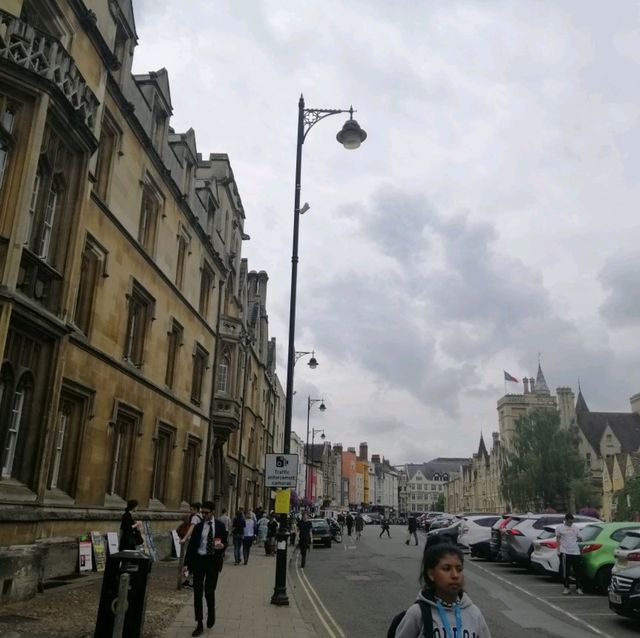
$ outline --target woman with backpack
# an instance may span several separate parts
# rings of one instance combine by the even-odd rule
[[[472,636],[476,638],[490,638],[490,632],[482,613],[463,590],[464,583],[463,564],[463,553],[455,546],[443,542],[424,551],[420,580],[423,587],[414,604],[401,614],[395,617],[387,634],[387,638],[433,638],[435,628],[438,636]]]

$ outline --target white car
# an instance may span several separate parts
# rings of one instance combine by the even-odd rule
[[[480,515],[469,515],[464,517],[461,524],[457,541],[459,545],[470,550],[472,556],[489,557],[491,531],[492,525],[501,517],[497,514],[482,514]]]
[[[533,542],[533,551],[531,555],[531,568],[534,572],[551,575],[557,577],[560,572],[560,560],[557,549],[556,528],[561,524],[552,524],[554,525],[545,526],[542,531]],[[590,522],[574,522],[573,525],[577,530],[583,529]]]
[[[620,543],[618,547],[614,552],[615,562],[613,572],[631,567],[635,567],[640,566],[640,529],[634,530],[628,531]]]

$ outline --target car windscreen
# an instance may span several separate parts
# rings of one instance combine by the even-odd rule
[[[602,527],[598,525],[588,525],[578,532],[582,541],[589,541],[593,540],[598,536],[602,529]]]
[[[542,540],[543,540],[551,538],[555,538],[555,530],[547,529],[546,528],[538,535],[537,539]]]
[[[631,550],[640,548],[640,533],[635,532],[633,533],[629,533],[624,537],[619,546],[620,549],[627,550]]]

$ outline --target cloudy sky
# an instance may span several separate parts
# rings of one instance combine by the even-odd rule
[[[200,153],[228,152],[247,214],[245,230],[252,238],[242,248],[251,269],[268,271],[270,331],[279,343],[279,376],[285,385],[297,111],[301,91],[309,108],[353,108],[369,138],[358,151],[346,151],[334,140],[346,117],[332,116],[314,126],[304,145],[302,197],[312,208],[301,220],[296,349],[315,350],[320,366],[313,372],[301,360],[296,367],[294,429],[305,437],[307,397],[324,397],[328,411],[311,413],[311,427],[323,428],[329,440],[357,446],[361,440],[394,463],[419,462],[439,455],[466,456],[476,450],[480,434],[497,430],[496,401],[504,394],[503,369],[518,377],[535,375],[539,352],[550,388],[581,385],[590,409],[629,411],[628,396],[640,391],[640,196],[640,10],[637,2],[453,0],[427,2],[267,0],[134,0],[139,38],[134,72],[169,69],[176,131],[194,128]]]

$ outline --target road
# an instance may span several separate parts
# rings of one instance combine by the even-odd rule
[[[378,538],[379,528],[368,525],[360,542],[346,536],[343,544],[334,544],[331,549],[317,548],[310,552],[305,569],[301,571],[298,560],[290,570],[290,586],[306,618],[312,618],[320,635],[330,638],[363,638],[384,637],[391,619],[412,603],[419,588],[418,580],[423,547],[405,546],[405,527],[391,526],[392,538]],[[561,596],[561,585],[516,567],[466,558],[465,563],[465,589],[484,614],[493,638],[587,638],[591,636],[605,638],[639,638],[640,624],[620,618],[609,611],[606,597],[597,595]]]

